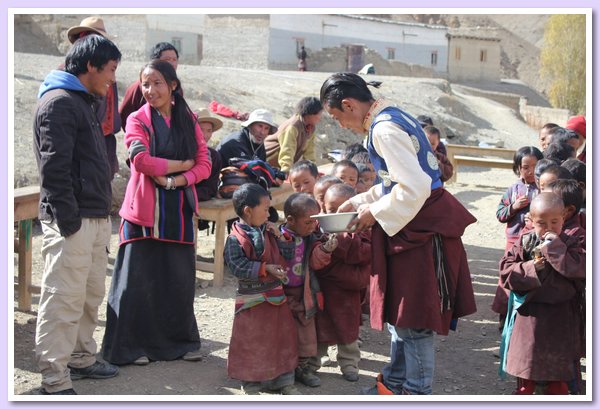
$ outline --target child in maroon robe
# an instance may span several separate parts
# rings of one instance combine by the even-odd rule
[[[358,345],[359,329],[361,322],[361,294],[369,282],[371,267],[371,252],[370,231],[359,233],[351,233],[345,232],[337,234],[338,245],[332,254],[331,263],[316,272],[324,298],[324,310],[317,313],[316,320],[318,346],[317,351],[317,357],[310,359],[310,365],[316,370],[320,369],[321,357],[327,355],[327,346],[332,345],[337,345],[337,360],[343,376],[347,381],[354,382],[358,381],[359,375],[360,350]],[[335,184],[328,189],[324,197],[325,213],[336,213],[339,206],[344,202],[356,194],[355,190],[347,184]]]
[[[522,379],[516,394],[564,394],[568,392],[567,383],[577,377],[573,363],[581,357],[581,314],[578,295],[585,283],[585,237],[583,231],[569,236],[564,230],[564,205],[562,199],[554,193],[542,192],[530,204],[530,213],[534,228],[532,232],[523,235],[506,254],[500,262],[501,282],[504,287],[512,291],[511,299],[516,296],[522,304],[513,310],[505,325],[504,342],[508,344],[506,355],[506,364],[502,368],[505,372]]]
[[[294,371],[298,362],[298,352],[296,327],[282,285],[286,273],[282,266],[285,262],[280,253],[278,242],[281,235],[274,226],[266,224],[269,214],[269,193],[257,184],[249,183],[241,186],[233,193],[233,204],[240,221],[233,224],[232,231],[227,240],[224,252],[225,261],[230,270],[238,279],[238,290],[235,303],[235,312],[227,364],[229,377],[243,381],[242,390],[247,394],[257,394],[264,389],[275,390],[287,395],[300,393],[294,385]]]
[[[322,294],[314,272],[330,263],[332,251],[336,248],[337,242],[334,235],[330,240],[323,242],[321,237],[315,235],[316,219],[309,217],[319,213],[319,205],[313,197],[306,193],[294,193],[286,201],[284,205],[284,214],[287,222],[279,228],[284,237],[290,237],[290,242],[279,242],[285,261],[284,265],[286,273],[284,290],[287,297],[289,306],[295,319],[298,337],[298,366],[295,372],[295,379],[309,387],[317,387],[321,384],[320,379],[308,365],[309,359],[317,354],[317,338],[314,318],[317,310],[323,308]]]
[[[549,183],[544,190],[554,193],[561,197],[565,206],[565,222],[563,228],[565,234],[576,237],[585,239],[585,224],[581,224],[580,210],[584,201],[584,194],[580,184],[575,180],[563,179],[559,179]],[[581,342],[581,357],[585,357],[585,288],[582,286],[578,291],[577,297],[581,316],[580,328]],[[580,359],[576,359],[574,366],[576,369],[576,378],[569,383],[569,394],[579,394],[581,391],[581,386],[582,380],[580,366]],[[581,244],[585,249],[585,240]]]

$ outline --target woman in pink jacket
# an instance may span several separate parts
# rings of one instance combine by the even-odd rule
[[[114,364],[146,364],[153,360],[200,360],[200,340],[193,308],[195,289],[195,263],[193,215],[197,208],[195,184],[209,176],[211,169],[210,157],[201,131],[192,112],[178,91],[181,85],[172,66],[165,61],[153,60],[142,69],[140,76],[142,91],[147,103],[130,117],[127,123],[125,138],[131,169],[131,175],[121,209],[120,242],[108,298],[106,330],[103,342],[103,358]]]

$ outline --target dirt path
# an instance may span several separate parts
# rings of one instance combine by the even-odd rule
[[[446,187],[477,217],[478,222],[468,228],[464,237],[472,275],[478,308],[478,312],[459,321],[458,330],[447,337],[436,337],[436,371],[433,390],[435,395],[496,395],[509,394],[513,387],[512,381],[500,381],[497,376],[499,339],[496,317],[489,308],[495,290],[498,263],[504,245],[503,228],[495,219],[495,208],[502,193],[514,178],[508,170],[484,171],[472,168],[469,173],[461,169],[458,182]],[[118,377],[102,381],[86,380],[76,381],[75,387],[79,394],[102,395],[240,395],[239,382],[226,378],[226,360],[233,313],[233,299],[236,287],[235,280],[230,274],[226,274],[224,287],[218,288],[208,285],[211,275],[198,272],[195,310],[202,340],[203,361],[195,363],[180,361],[152,363],[145,367],[123,366]],[[342,378],[337,367],[326,367],[321,370],[322,386],[318,388],[299,387],[305,395],[346,395],[357,394],[361,387],[372,385],[372,379],[386,362],[389,351],[389,334],[365,327],[362,331],[362,357],[359,383],[349,383]],[[37,394],[41,378],[34,363],[34,346],[35,324],[38,298],[34,297],[33,312],[14,311],[14,394]],[[34,284],[39,284],[42,265],[40,253],[40,230],[36,227],[34,241]],[[199,254],[206,257],[212,254],[213,236],[200,236]],[[94,338],[100,343],[104,330],[105,304],[101,308],[101,321]],[[113,234],[111,254],[115,255],[117,236]],[[118,222],[113,220],[113,233],[117,231]],[[111,280],[109,267],[107,289]]]

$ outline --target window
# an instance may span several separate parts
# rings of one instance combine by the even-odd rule
[[[432,66],[436,66],[437,64],[438,56],[438,52],[436,51],[432,51],[431,54],[431,64]]]
[[[387,59],[390,60],[395,60],[395,48],[387,48]]]
[[[182,52],[182,38],[178,37],[173,37],[172,40],[171,44],[175,47],[178,52],[181,58]]]
[[[480,62],[486,62],[487,60],[487,50],[480,50]]]
[[[461,58],[461,48],[459,47],[455,47],[455,58],[456,60],[460,60]]]

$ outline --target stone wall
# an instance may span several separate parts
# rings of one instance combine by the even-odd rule
[[[519,107],[520,114],[527,124],[534,129],[541,129],[545,123],[554,123],[560,126],[564,126],[570,116],[569,110],[565,109],[550,108],[535,106],[529,106],[528,103],[527,98],[521,96]]]
[[[469,87],[461,84],[461,90],[467,91],[471,95],[485,98],[493,100],[514,109],[517,114],[520,110],[520,102],[521,96],[516,94],[501,92],[497,92]]]
[[[384,58],[376,51],[365,47],[365,64],[369,63],[373,64],[376,75],[388,75],[414,77],[429,78],[445,78],[445,74],[435,72],[430,68],[414,64],[408,64],[397,61],[391,61]],[[344,47],[332,47],[308,54],[312,57],[307,60],[308,71],[327,72],[336,72],[347,71],[347,49]]]
[[[228,15],[224,16],[218,15],[207,15],[205,20],[204,33],[204,45],[202,65],[221,66],[251,69],[267,69],[268,61],[269,15]]]

